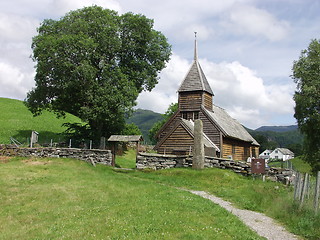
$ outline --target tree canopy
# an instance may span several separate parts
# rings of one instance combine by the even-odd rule
[[[145,90],[151,91],[158,82],[158,73],[163,69],[171,54],[171,47],[162,33],[153,29],[153,21],[142,15],[130,13],[120,15],[116,12],[96,6],[92,6],[69,12],[59,20],[48,19],[43,21],[38,30],[38,35],[34,37],[32,43],[33,59],[36,63],[35,87],[27,95],[25,102],[30,111],[35,115],[40,114],[43,109],[54,111],[59,116],[63,116],[67,112],[77,116],[87,123],[87,129],[97,138],[102,135],[106,136],[116,133],[120,133],[125,123],[124,114],[132,109],[140,92]]]
[[[292,71],[292,77],[297,85],[297,89],[294,95],[295,104],[295,113],[294,115],[297,120],[299,128],[305,136],[304,143],[305,156],[306,161],[310,163],[314,171],[320,171],[320,41],[316,39],[312,40],[307,49],[302,51],[298,61],[294,61]]]

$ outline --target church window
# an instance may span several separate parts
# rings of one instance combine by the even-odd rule
[[[182,112],[182,117],[183,119],[187,119],[187,112]]]

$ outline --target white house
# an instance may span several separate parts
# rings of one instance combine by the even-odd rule
[[[277,148],[271,152],[269,156],[270,156],[270,158],[274,159],[278,159],[284,161],[291,159],[294,157],[294,153],[288,149],[284,148]]]
[[[263,159],[268,160],[270,157],[270,153],[271,155],[272,150],[270,150],[266,149],[266,150],[262,152],[259,156],[260,159]]]

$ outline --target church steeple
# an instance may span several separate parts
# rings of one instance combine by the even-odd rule
[[[190,111],[196,112],[201,110],[200,109],[202,105],[209,110],[212,110],[212,96],[214,95],[212,90],[200,65],[198,61],[197,33],[195,31],[194,52],[194,60],[186,76],[180,86],[178,90],[179,96],[179,108],[181,112]]]
[[[178,90],[178,92],[201,91],[203,91],[209,93],[210,95],[214,95],[212,90],[200,65],[198,61],[198,50],[197,45],[196,32],[195,32],[194,53],[194,60],[192,65],[186,76],[183,81]]]

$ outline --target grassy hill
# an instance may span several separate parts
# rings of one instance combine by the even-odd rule
[[[27,138],[30,138],[31,132],[33,129],[39,133],[39,142],[50,142],[50,139],[54,139],[56,141],[62,140],[62,135],[58,135],[66,129],[61,125],[66,122],[80,122],[79,118],[69,114],[67,114],[66,118],[57,119],[54,113],[44,111],[42,115],[35,117],[33,117],[32,113],[28,110],[22,101],[18,100],[4,98],[0,98],[0,144],[6,144],[10,143],[10,137],[12,137],[23,143],[27,142]]]

